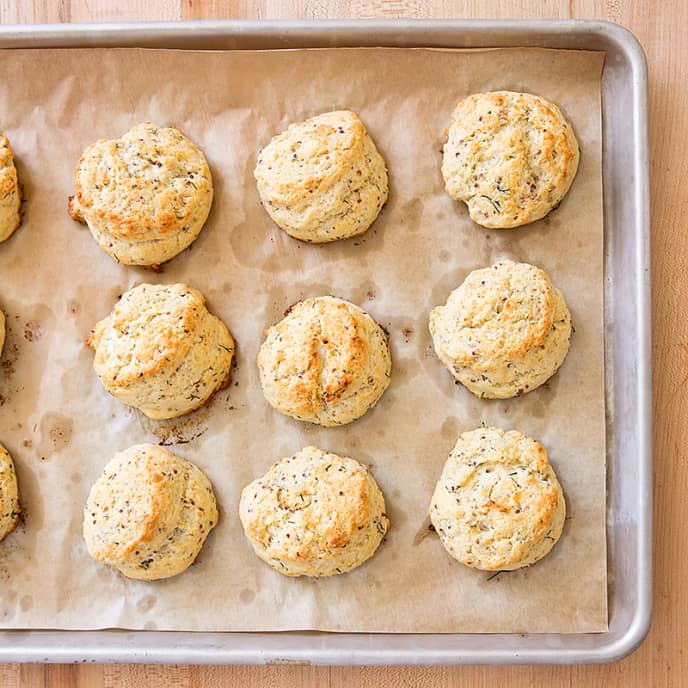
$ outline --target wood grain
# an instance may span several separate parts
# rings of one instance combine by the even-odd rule
[[[587,688],[662,688],[688,686],[688,652],[683,652],[688,640],[688,584],[680,566],[688,557],[688,542],[683,529],[688,516],[688,448],[685,431],[688,415],[688,365],[688,319],[683,318],[682,308],[688,300],[688,246],[686,229],[688,161],[688,96],[684,86],[688,78],[688,3],[684,0],[658,2],[622,0],[451,0],[350,0],[207,0],[0,0],[0,23],[33,22],[138,20],[143,19],[396,17],[565,18],[593,18],[613,20],[631,29],[642,42],[649,60],[651,125],[654,366],[655,474],[655,560],[654,623],[648,639],[634,655],[614,665],[569,667],[343,668],[279,667],[196,667],[0,665],[0,687],[93,688],[208,688],[231,687],[348,688],[448,687],[453,688],[518,688],[583,686]]]

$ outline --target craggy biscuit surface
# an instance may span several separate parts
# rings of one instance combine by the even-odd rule
[[[495,428],[480,428],[462,434],[450,454],[434,492],[429,511],[432,523],[448,553],[462,564],[484,570],[512,570],[533,564],[549,552],[561,535],[566,515],[566,506],[562,489],[548,460],[547,453],[541,444],[517,431],[505,431]]]
[[[84,511],[83,532],[89,553],[95,560],[115,567],[127,577],[150,581],[177,575],[187,569],[196,559],[209,533],[218,522],[218,514],[214,493],[208,478],[197,466],[156,445],[144,444],[134,446],[115,455],[91,489]]]
[[[446,305],[433,309],[430,318],[430,330],[437,355],[458,381],[476,395],[485,398],[508,398],[529,392],[546,382],[560,367],[568,352],[572,330],[570,315],[562,293],[553,287],[544,271],[532,265],[503,260],[490,267],[473,271],[459,287],[450,294]]]
[[[14,161],[14,155],[7,137],[0,135],[0,242],[4,241],[10,237],[19,226],[21,222],[20,213],[21,193]]]
[[[254,174],[262,204],[275,223],[291,236],[304,241],[321,243],[354,236],[364,233],[377,217],[388,196],[388,181],[385,163],[356,113],[344,110],[325,113],[302,122],[293,124],[284,132],[276,136],[259,154]]]
[[[391,358],[386,334],[370,315],[357,306],[341,299],[327,296],[303,300],[294,305],[283,320],[266,331],[266,338],[260,348],[257,360],[264,394],[268,402],[277,410],[296,419],[326,426],[344,425],[360,417],[377,402],[389,384],[391,376]]]
[[[20,509],[18,488],[16,475],[12,459],[6,449],[0,444],[0,542],[16,527],[20,517]]]
[[[442,169],[447,191],[453,199],[466,202],[472,221],[489,228],[513,228],[538,220],[559,204],[569,189],[577,171],[579,159],[579,148],[572,127],[555,104],[533,94],[499,91],[472,95],[458,103],[453,113],[444,150]]]
[[[244,530],[257,556],[284,575],[320,577],[344,573],[360,565],[374,554],[390,526],[385,510],[384,497],[370,472],[357,461],[326,452],[315,447],[307,447],[299,452],[274,464],[265,475],[249,484],[242,492],[240,504],[240,517]]]
[[[69,210],[72,218],[86,223],[101,248],[116,260],[125,264],[149,266],[166,262],[188,247],[198,236],[209,214],[213,197],[212,177],[205,156],[189,139],[176,129],[159,127],[151,122],[145,122],[134,127],[119,139],[97,141],[85,150],[75,170],[75,195],[70,199]]]
[[[110,315],[95,325],[87,342],[95,350],[94,369],[106,389],[122,403],[138,408],[151,419],[165,419],[187,414],[205,404],[215,392],[228,384],[235,347],[233,339],[224,323],[208,311],[201,293],[185,284],[160,285],[142,284],[123,294]]]

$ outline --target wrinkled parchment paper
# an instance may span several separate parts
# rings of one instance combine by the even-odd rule
[[[26,198],[24,224],[11,240],[0,246],[0,305],[8,314],[9,335],[0,369],[0,439],[15,457],[26,522],[0,545],[0,627],[14,628],[230,630],[307,629],[394,632],[575,632],[607,630],[600,74],[603,54],[527,49],[468,51],[365,49],[210,53],[124,49],[120,50],[3,51],[0,56],[0,125],[14,146]],[[118,137],[138,121],[149,120],[181,128],[207,153],[217,194],[211,215],[198,241],[159,273],[115,264],[65,211],[74,167],[83,148],[100,137]],[[534,568],[495,576],[465,568],[448,557],[436,536],[428,532],[427,510],[433,487],[458,434],[483,422],[520,430],[544,442],[565,491],[569,516],[560,544]],[[571,120],[582,149],[581,166],[568,197],[549,218],[518,230],[484,230],[470,222],[465,207],[445,195],[440,169],[444,132],[456,101],[472,92],[497,89],[528,90],[557,102]],[[140,282],[187,281],[207,295],[210,308],[228,324],[239,345],[234,382],[205,409],[179,421],[153,422],[109,397],[92,371],[92,352],[83,344],[92,325],[109,312],[119,294]],[[237,512],[240,490],[273,462],[311,443],[369,464],[386,497],[393,528],[375,557],[352,574],[324,580],[286,579],[256,559],[244,538]],[[457,384],[432,352],[427,316],[471,271],[503,257],[528,261],[545,268],[567,297],[576,330],[568,360],[550,383],[520,399],[482,402]],[[134,582],[89,559],[81,535],[82,508],[91,484],[115,451],[144,442],[161,442],[199,465],[214,482],[222,517],[194,566],[182,576],[156,583]],[[391,386],[375,409],[353,425],[329,430],[296,422],[273,411],[262,397],[255,360],[264,332],[296,299],[332,293],[362,306],[390,331],[394,365]],[[358,111],[390,167],[390,200],[372,229],[362,237],[321,247],[300,243],[276,229],[260,206],[252,174],[257,151],[290,122],[340,107]]]

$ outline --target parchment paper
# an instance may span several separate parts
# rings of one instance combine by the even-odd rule
[[[0,125],[15,149],[26,198],[24,224],[12,239],[0,246],[0,305],[8,314],[9,335],[0,371],[0,439],[15,457],[26,522],[0,545],[0,626],[7,628],[102,628],[213,630],[319,629],[337,631],[422,632],[575,632],[607,630],[600,74],[603,54],[527,49],[472,51],[365,49],[210,53],[124,49],[120,50],[5,51],[0,54]],[[65,211],[74,167],[83,149],[95,139],[116,137],[146,119],[180,128],[206,152],[217,192],[211,216],[197,242],[158,273],[116,264]],[[448,557],[436,536],[428,533],[427,509],[435,482],[459,432],[484,423],[518,429],[544,442],[565,490],[570,518],[554,551],[533,568],[495,576],[465,568]],[[544,220],[514,231],[483,230],[470,222],[465,207],[445,195],[440,169],[444,132],[456,101],[474,91],[509,89],[535,92],[558,103],[571,120],[583,151],[578,175],[563,205]],[[239,345],[234,383],[205,409],[181,421],[154,423],[107,395],[92,370],[92,352],[83,344],[91,326],[109,312],[119,294],[140,282],[187,281],[208,296],[210,308],[227,322]],[[287,579],[254,557],[239,525],[237,506],[241,488],[277,460],[311,443],[369,464],[386,497],[393,528],[375,557],[352,574],[323,580]],[[505,256],[543,266],[568,299],[576,330],[568,359],[550,383],[520,399],[481,402],[455,382],[432,352],[427,314],[473,270]],[[144,441],[164,442],[206,471],[216,489],[222,516],[195,565],[182,576],[156,583],[134,582],[89,559],[81,535],[82,509],[90,487],[114,452]],[[391,386],[375,409],[353,425],[329,430],[293,421],[272,410],[262,396],[254,360],[264,332],[296,299],[332,293],[362,306],[390,331],[394,366]],[[260,206],[252,174],[257,150],[291,122],[338,107],[358,110],[389,166],[390,200],[372,229],[362,237],[325,246],[304,245],[276,229]]]

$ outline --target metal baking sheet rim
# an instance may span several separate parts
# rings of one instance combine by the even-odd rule
[[[147,47],[201,49],[243,49],[352,46],[442,47],[459,48],[525,46],[604,50],[607,54],[602,82],[603,97],[605,220],[605,343],[608,437],[608,533],[610,630],[600,634],[345,634],[313,632],[251,633],[201,633],[129,631],[0,631],[0,662],[116,662],[212,664],[417,665],[548,663],[559,664],[613,662],[631,653],[641,644],[650,627],[652,607],[652,433],[649,161],[647,95],[647,66],[642,48],[632,33],[614,23],[594,21],[370,20],[320,21],[220,21],[156,23],[0,26],[0,48],[103,47]]]

